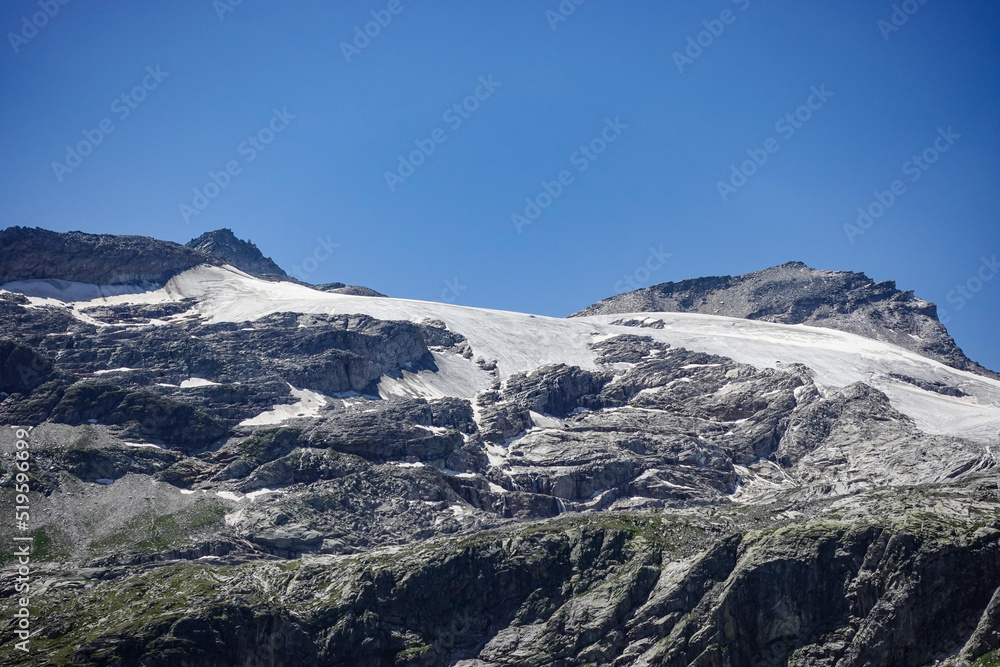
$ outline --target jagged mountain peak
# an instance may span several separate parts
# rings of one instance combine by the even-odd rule
[[[230,228],[221,228],[203,234],[187,243],[186,246],[217,258],[248,273],[259,276],[274,275],[283,277],[287,275],[270,257],[265,257],[255,244],[248,240],[244,241],[239,239]]]
[[[938,318],[936,305],[915,296],[914,292],[897,290],[895,281],[876,282],[863,273],[814,269],[801,262],[794,261],[737,276],[713,276],[658,284],[608,298],[570,316],[649,312],[681,312],[717,315],[786,324],[803,324],[840,330],[900,346],[959,369],[996,377],[1000,376],[969,359],[956,344]]]

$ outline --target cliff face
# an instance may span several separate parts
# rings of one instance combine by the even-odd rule
[[[605,299],[571,316],[647,312],[686,312],[719,315],[787,324],[805,324],[836,329],[895,344],[960,369],[1000,378],[997,374],[984,368],[967,358],[938,319],[935,305],[897,289],[893,281],[875,282],[863,274],[814,270],[798,261],[739,276],[708,277],[660,284]]]

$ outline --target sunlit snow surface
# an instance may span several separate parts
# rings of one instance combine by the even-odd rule
[[[181,382],[180,388],[195,388],[207,386],[217,386],[219,383],[214,382],[201,378],[192,377]]]
[[[818,385],[838,388],[860,380],[885,392],[897,409],[911,417],[926,432],[994,441],[1000,433],[1000,382],[953,368],[893,345],[834,330],[798,325],[786,325],[707,315],[675,313],[616,314],[564,319],[428,302],[326,293],[291,283],[262,281],[230,267],[201,266],[174,277],[164,288],[139,294],[122,294],[74,304],[75,310],[98,304],[153,303],[193,298],[199,302],[194,311],[209,322],[249,322],[276,312],[327,314],[366,314],[379,319],[421,321],[432,319],[444,321],[451,330],[466,337],[475,356],[497,361],[501,378],[554,362],[596,369],[595,354],[588,344],[619,334],[641,335],[694,351],[716,354],[759,367],[780,368],[782,364],[801,363],[813,370]],[[384,378],[379,388],[382,396],[470,397],[490,384],[492,377],[473,363],[455,354],[435,353],[438,371],[404,372],[400,379]],[[321,406],[322,396],[296,392],[298,404],[278,407],[245,423],[254,424],[274,423],[301,413],[315,414]],[[893,373],[961,388],[969,396],[956,398],[923,390],[889,377]],[[663,329],[639,328],[611,324],[626,319],[664,322]]]
[[[254,426],[279,424],[287,420],[295,418],[314,417],[318,415],[320,410],[327,402],[326,398],[320,393],[304,389],[298,389],[288,384],[293,397],[297,399],[295,403],[286,405],[277,405],[273,409],[241,422],[240,426]]]

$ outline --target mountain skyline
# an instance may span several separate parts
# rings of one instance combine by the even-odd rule
[[[876,283],[863,274],[817,270],[794,261],[738,276],[705,276],[674,283],[663,283],[614,295],[568,316],[572,317],[620,312],[700,312],[744,318],[830,327],[892,342],[958,368],[984,372],[983,367],[966,357],[937,315],[936,305],[921,299],[911,292],[898,291],[893,280]],[[140,267],[140,273],[121,273],[118,278],[90,273],[62,273],[80,264],[80,255],[88,255],[83,265],[89,266],[116,244],[116,236],[79,233],[60,234],[49,230],[14,227],[0,231],[0,284],[13,280],[55,278],[92,284],[165,283],[170,277],[195,265],[199,257],[208,262],[225,262],[258,277],[308,283],[288,274],[250,240],[239,240],[231,229],[223,228],[206,233],[182,245],[146,237],[126,236],[130,249],[141,249],[129,259],[144,267],[144,257],[151,259],[152,272]],[[339,282],[317,285],[323,290],[370,296],[384,296],[369,287],[350,286]],[[53,249],[46,260],[24,263],[19,256],[32,254],[31,247]],[[168,261],[166,274],[161,264],[163,255],[184,258]],[[185,254],[189,248],[197,251],[198,255]],[[442,297],[441,302],[450,303],[452,299]]]
[[[968,0],[944,3],[882,4],[851,0],[833,5],[701,0],[681,5],[641,3],[626,10],[594,2],[471,6],[451,0],[426,6],[400,0],[401,12],[386,19],[387,4],[262,2],[63,6],[41,28],[32,24],[38,1],[1,6],[0,87],[10,100],[0,134],[8,158],[0,167],[0,196],[7,204],[2,224],[96,233],[141,234],[182,243],[223,226],[259,244],[285,270],[308,282],[364,285],[395,296],[563,316],[627,289],[702,276],[739,275],[796,260],[824,270],[863,272],[877,282],[889,280],[948,311],[949,329],[970,357],[1000,367],[994,341],[1000,297],[991,267],[1000,248],[996,108],[1000,42],[1000,6]],[[414,172],[390,190],[385,173],[407,173]],[[78,165],[56,175],[52,163]]]

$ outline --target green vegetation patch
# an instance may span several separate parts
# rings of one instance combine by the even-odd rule
[[[1000,667],[1000,652],[996,651],[992,651],[984,655],[972,663],[972,667]]]
[[[158,553],[188,544],[192,536],[203,529],[217,525],[223,521],[228,508],[223,503],[212,500],[200,501],[194,506],[171,514],[156,516],[149,512],[143,513],[129,521],[122,530],[94,541],[88,546],[93,556],[112,553],[135,552],[146,554]]]

